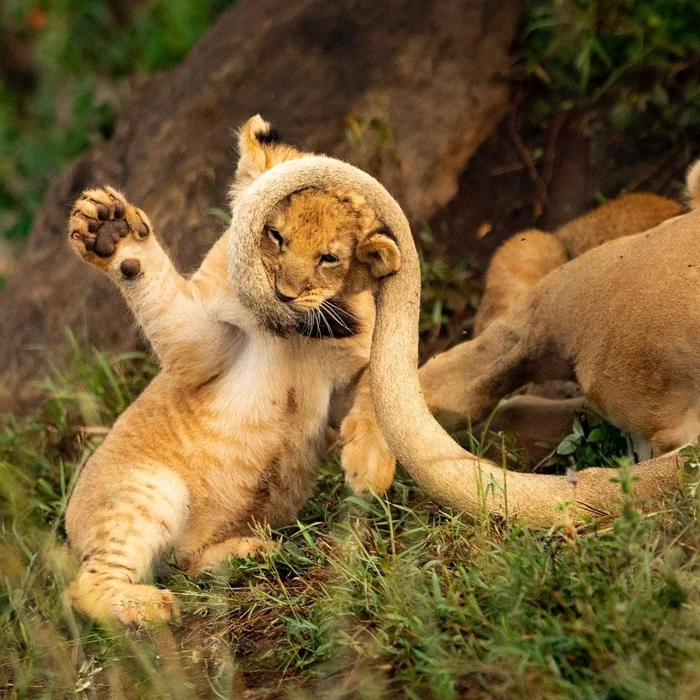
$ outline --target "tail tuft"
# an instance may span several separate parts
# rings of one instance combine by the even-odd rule
[[[700,208],[700,158],[698,158],[688,169],[686,177],[686,187],[688,200],[689,204],[692,209]]]

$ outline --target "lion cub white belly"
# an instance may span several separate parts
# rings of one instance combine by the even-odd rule
[[[230,368],[218,381],[211,408],[216,420],[216,431],[223,439],[209,446],[209,452],[216,452],[216,464],[208,469],[202,485],[210,498],[231,517],[234,513],[231,507],[234,503],[240,504],[242,493],[257,494],[261,500],[268,482],[274,487],[268,490],[284,493],[283,503],[269,504],[271,520],[278,523],[295,516],[296,511],[308,497],[313,486],[320,456],[324,446],[333,381],[314,360],[313,346],[307,343],[297,349],[294,344],[282,339],[249,337]],[[264,502],[255,507],[269,510]]]

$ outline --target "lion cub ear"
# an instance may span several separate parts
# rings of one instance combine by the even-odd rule
[[[384,227],[372,232],[357,246],[356,253],[358,260],[368,265],[373,275],[377,278],[382,278],[395,272],[400,268],[401,256],[394,235],[390,230]]]
[[[301,157],[302,153],[292,147],[282,143],[280,135],[276,129],[258,114],[249,119],[240,129],[238,133],[238,139],[239,161],[237,167],[234,188],[239,191],[249,185],[263,173],[278,163],[288,160]]]

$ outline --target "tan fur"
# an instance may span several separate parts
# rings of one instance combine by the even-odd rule
[[[365,196],[378,218],[395,237],[402,257],[399,272],[381,279],[377,296],[377,312],[370,362],[370,386],[377,416],[388,445],[409,473],[436,499],[473,515],[480,513],[516,516],[532,526],[544,527],[610,515],[620,511],[620,489],[614,470],[595,468],[580,472],[575,481],[564,476],[511,473],[462,449],[432,417],[423,398],[417,368],[418,323],[420,308],[420,265],[410,228],[398,205],[376,180],[344,163],[318,157],[282,164],[264,174],[244,197],[234,214],[239,235],[229,254],[231,269],[251,269],[252,274],[234,279],[239,294],[260,299],[259,315],[283,327],[290,321],[269,296],[262,294],[267,284],[259,262],[260,230],[275,203],[297,189],[319,185],[350,187]],[[659,332],[653,337],[673,338],[664,351],[678,362],[686,353],[674,353],[679,346],[692,350],[697,335],[689,320],[699,316],[688,305],[696,298],[693,285],[685,282],[680,268],[672,262],[680,255],[694,255],[696,247],[690,242],[700,226],[699,214],[693,213],[673,220],[648,233],[655,241],[654,250],[638,251],[644,233],[604,245],[550,273],[529,295],[526,305],[491,324],[481,336],[434,359],[422,373],[433,407],[463,418],[476,406],[483,414],[502,394],[503,386],[528,380],[532,374],[569,375],[572,356],[562,356],[565,341],[575,350],[583,330],[598,329],[611,335],[622,329],[619,342],[643,354],[648,341],[650,324]],[[679,486],[682,461],[675,451],[631,468],[634,491],[651,507],[658,506],[667,491]],[[623,258],[636,260],[634,269],[618,267],[618,246],[624,248]],[[605,266],[596,258],[596,274],[589,280],[588,256],[601,256]],[[636,369],[653,379],[653,365],[640,363]],[[557,309],[557,294],[561,292],[570,305]],[[630,306],[629,299],[636,299],[641,287],[644,291],[640,306]],[[575,310],[587,294],[580,322]],[[563,292],[576,279],[575,293]],[[592,334],[592,343],[599,348],[600,335]],[[685,308],[677,308],[679,294],[685,299]],[[668,395],[656,393],[662,407]],[[655,360],[663,350],[654,345]],[[628,352],[609,357],[635,357]],[[602,323],[605,318],[616,321],[616,325]],[[625,315],[636,320],[621,324]],[[556,282],[564,274],[567,284]],[[670,302],[664,298],[673,289]],[[650,296],[662,302],[650,303]]]
[[[677,202],[661,196],[650,193],[633,193],[621,196],[602,205],[564,225],[556,231],[556,236],[563,243],[570,260],[604,243],[651,229],[666,220],[684,213],[686,208]]]
[[[636,193],[619,197],[564,225],[553,234],[530,230],[512,236],[494,254],[485,277],[485,292],[475,318],[474,337],[483,332],[489,324],[512,309],[540,280],[573,257],[614,239],[647,230],[685,211],[681,204],[656,195]],[[514,436],[530,455],[538,454],[541,459],[572,428],[573,414],[570,401],[566,398],[571,383],[555,380],[537,384],[529,384],[519,390],[527,394],[499,405],[496,416],[484,424],[491,433],[499,430]],[[549,391],[557,400],[542,401],[531,395],[542,390]]]
[[[496,403],[508,393],[503,387],[511,385],[514,390],[529,381],[582,379],[581,369],[586,361],[580,348],[563,354],[560,347],[576,333],[582,348],[585,338],[595,338],[604,328],[618,337],[620,323],[631,313],[618,307],[620,319],[605,315],[606,304],[599,298],[606,294],[617,298],[621,281],[609,281],[605,275],[599,285],[594,288],[601,260],[608,260],[613,253],[603,252],[622,244],[621,240],[614,241],[612,237],[630,238],[629,233],[646,223],[670,225],[683,209],[682,205],[657,195],[625,195],[564,226],[556,235],[568,242],[570,250],[577,251],[596,245],[588,254],[537,280],[535,274],[527,274],[538,266],[528,258],[520,268],[514,256],[509,257],[509,269],[499,258],[490,274],[497,277],[498,286],[489,288],[506,301],[499,316],[492,315],[489,320],[503,319],[503,326],[473,343],[473,350],[479,353],[479,366],[472,369],[463,364],[461,388],[453,385],[447,392],[436,387],[444,381],[440,376],[444,369],[449,375],[458,356],[472,355],[472,346],[468,344],[431,360],[422,370],[422,381],[429,395],[429,401],[445,425],[452,426],[485,418]],[[542,341],[544,355],[538,363],[523,346],[523,323],[529,337],[555,325],[570,328],[557,340]],[[593,298],[601,305],[601,312],[595,323],[589,318],[590,328],[582,324],[581,314],[564,301],[575,293],[581,297],[582,307]],[[653,429],[630,429],[640,439],[651,440],[657,451],[665,451],[685,441],[665,442],[652,436]],[[465,377],[483,373],[488,375],[482,382],[488,388],[476,390],[476,396],[456,396],[464,390]],[[611,417],[595,387],[582,385],[591,407]],[[552,255],[547,247],[540,245],[542,271],[551,263]],[[573,270],[577,270],[575,280],[581,290],[565,289],[562,280],[569,280]],[[616,265],[605,272],[617,274],[627,257],[621,249]],[[539,308],[542,304],[551,309],[551,317],[539,322]],[[627,244],[627,250],[642,248],[637,234]],[[501,250],[516,249],[517,236],[509,240]],[[607,340],[598,350],[607,356],[613,352]],[[530,330],[532,310],[537,310],[538,326]],[[534,259],[538,253],[534,244],[527,249]],[[623,402],[633,401],[623,393],[618,398]],[[512,290],[508,286],[508,270],[512,276]],[[463,399],[462,409],[451,411]],[[616,380],[606,378],[605,384],[609,386]],[[573,319],[562,318],[565,313],[573,314]],[[516,366],[506,371],[509,361]],[[594,347],[589,339],[585,347]],[[630,406],[629,412],[634,412],[637,406]],[[619,427],[627,428],[628,420]],[[527,402],[523,402],[523,410],[527,410]],[[493,369],[485,368],[492,361]],[[656,419],[647,420],[652,426]],[[630,300],[635,299],[630,289]]]
[[[514,235],[503,243],[494,253],[485,276],[484,295],[474,320],[474,336],[478,335],[494,320],[503,315],[525,294],[546,275],[567,261],[566,253],[562,245],[555,236],[536,229],[530,229]]]
[[[545,276],[566,262],[603,243],[650,229],[666,220],[681,214],[686,210],[677,202],[657,195],[645,193],[634,193],[619,197],[596,208],[559,228],[553,235],[533,228],[514,235],[501,245],[493,255],[486,274],[484,296],[475,318],[474,335],[480,334],[494,320],[503,315],[511,308]],[[696,176],[700,180],[700,169]]]
[[[309,311],[311,334],[332,328],[340,303],[359,325],[355,336],[317,338],[269,328],[237,294],[228,256],[238,232],[234,221],[190,280],[179,275],[155,238],[147,216],[111,187],[86,191],[73,208],[68,237],[75,251],[110,277],[120,289],[160,359],[162,371],[122,416],[81,472],[67,510],[67,529],[71,548],[80,559],[80,569],[67,594],[72,606],[97,619],[137,623],[173,617],[178,604],[170,592],[140,583],[159,556],[172,551],[179,567],[192,571],[269,548],[270,543],[256,538],[251,528],[259,523],[273,526],[292,522],[312,491],[335,398],[356,397],[340,431],[346,445],[341,458],[349,483],[358,493],[370,488],[384,490],[392,481],[395,463],[376,421],[366,373],[375,313],[372,292],[378,276],[396,271],[400,261],[397,246],[384,233],[364,199],[349,187],[316,188],[292,193],[274,203],[257,242],[267,296],[283,289],[287,303],[274,300],[287,317],[299,320],[301,311]],[[240,133],[241,156],[232,195],[233,209],[263,173],[279,163],[302,158],[302,153],[272,140],[269,124],[254,116]],[[339,331],[347,329],[348,316],[340,316]],[[320,258],[329,253],[337,257],[330,263]]]

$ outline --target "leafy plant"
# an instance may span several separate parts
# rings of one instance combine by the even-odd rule
[[[467,253],[460,262],[448,263],[436,249],[435,242],[429,227],[425,225],[419,233],[419,252],[422,280],[420,330],[438,332],[443,325],[448,323],[453,316],[468,306],[476,304],[476,292],[470,288],[474,277],[475,265],[473,257]]]
[[[582,413],[576,416],[574,420],[572,433],[563,438],[556,450],[555,464],[563,468],[573,463],[579,468],[598,466],[617,466],[619,459],[629,455],[629,441],[626,434],[600,417],[593,414]],[[591,416],[595,419],[592,424],[590,420]]]
[[[552,107],[568,110],[575,106],[602,108],[604,119],[597,124],[599,129],[607,128],[605,123],[634,135],[635,140],[660,153],[696,133],[700,126],[700,91],[697,80],[700,74],[700,5],[693,0],[534,0],[529,6],[525,42],[525,62],[528,71],[546,87],[538,107],[540,118]]]

